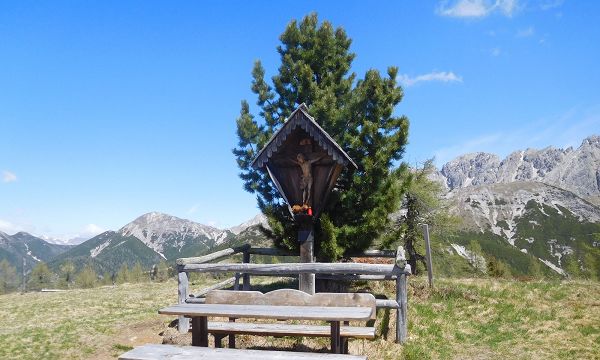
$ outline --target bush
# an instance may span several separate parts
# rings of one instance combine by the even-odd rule
[[[92,266],[88,264],[84,268],[76,277],[75,282],[76,286],[80,288],[91,288],[97,285],[97,275]]]

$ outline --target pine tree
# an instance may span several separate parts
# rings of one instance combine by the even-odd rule
[[[5,258],[0,263],[0,294],[2,294],[13,290],[17,288],[18,284],[18,279],[17,275],[16,268],[9,263]]]
[[[116,282],[117,284],[121,284],[126,283],[131,281],[130,277],[130,273],[128,267],[126,263],[123,263],[117,274],[116,278]]]
[[[90,263],[89,264],[84,267],[84,268],[76,277],[75,282],[78,288],[90,288],[94,287],[97,283],[97,275]]]
[[[28,283],[28,288],[34,290],[39,290],[50,287],[53,284],[54,276],[48,267],[46,263],[40,261],[33,269],[31,272]]]
[[[102,276],[102,285],[113,285],[113,281],[116,276],[114,275],[116,274],[106,271]]]
[[[142,267],[140,263],[136,262],[130,273],[130,282],[142,282],[146,280],[146,276],[145,275]]]
[[[68,261],[60,265],[60,273],[61,277],[60,282],[64,284],[64,286],[68,288],[74,280],[75,269],[75,265],[70,261]]]
[[[502,278],[507,277],[511,274],[510,273],[508,266],[504,263],[493,256],[488,259],[487,268],[488,275],[493,276],[491,277]]]
[[[567,275],[570,279],[573,279],[581,277],[582,270],[581,270],[577,254],[574,254],[563,257],[562,262],[563,267],[566,271]]]
[[[167,264],[164,260],[161,260],[157,268],[157,273],[156,280],[162,282],[168,280],[169,276],[169,270]]]
[[[387,233],[382,242],[384,247],[389,247],[397,242],[402,241],[408,255],[408,262],[411,266],[412,272],[416,274],[422,269],[426,270],[425,253],[425,247],[423,235],[422,224],[428,224],[432,238],[444,236],[455,230],[459,219],[450,215],[446,204],[442,199],[444,191],[440,183],[428,177],[436,170],[432,159],[425,162],[422,167],[414,169],[409,174],[399,181],[400,185],[406,190],[402,202],[402,207],[405,211],[403,215],[398,218],[395,225],[395,230]]]
[[[530,256],[529,258],[530,262],[528,266],[527,271],[528,275],[529,275],[535,278],[542,278],[543,274],[541,266],[541,261],[535,257],[534,256]]]
[[[398,209],[402,193],[402,186],[397,180],[405,170],[405,166],[398,166],[407,141],[408,121],[406,117],[393,115],[403,96],[403,91],[396,81],[397,67],[388,68],[386,77],[373,69],[367,71],[363,79],[358,79],[351,69],[355,54],[350,51],[351,40],[342,28],[335,29],[328,21],[320,23],[316,14],[309,14],[298,23],[295,19],[289,23],[280,38],[281,44],[277,49],[281,60],[280,69],[269,84],[265,79],[265,70],[260,61],[255,62],[252,74],[252,91],[257,95],[258,116],[251,114],[249,104],[243,100],[237,123],[238,145],[234,150],[246,191],[256,194],[259,207],[268,218],[271,231],[267,233],[274,239],[275,245],[290,249],[297,248],[296,229],[287,208],[268,175],[251,167],[252,160],[295,108],[303,102],[307,105],[310,113],[359,166],[357,171],[343,171],[315,230],[316,250],[320,259],[337,259],[348,251],[365,250],[391,224],[388,215]]]

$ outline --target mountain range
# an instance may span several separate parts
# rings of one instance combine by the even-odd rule
[[[514,152],[502,160],[492,153],[476,153],[463,155],[445,164],[433,177],[445,187],[451,211],[463,220],[460,238],[448,240],[450,246],[457,254],[471,262],[475,259],[466,248],[471,240],[476,240],[487,254],[498,258],[508,264],[514,272],[526,275],[530,269],[534,260],[542,262],[547,268],[561,275],[581,273],[600,278],[600,136],[595,135],[586,138],[578,148],[559,149],[551,147],[540,150],[530,149]]]
[[[470,243],[477,241],[486,256],[493,256],[508,265],[514,274],[527,275],[538,263],[543,265],[543,272],[563,275],[577,273],[600,275],[600,136],[590,136],[577,148],[558,149],[550,147],[541,150],[529,149],[515,152],[503,159],[489,153],[476,153],[463,155],[445,164],[432,177],[443,184],[450,211],[463,220],[459,235],[438,236],[434,244],[434,254],[446,270],[468,265],[481,260],[479,255],[470,251]],[[72,261],[79,268],[90,262],[99,272],[115,272],[124,262],[131,266],[137,262],[148,268],[162,260],[172,261],[177,258],[204,254],[217,249],[249,242],[268,247],[270,243],[259,230],[260,225],[266,226],[266,218],[261,214],[231,229],[220,229],[158,212],[151,212],[141,216],[116,231],[106,231],[76,246],[51,244],[44,240],[23,232],[12,235],[0,233],[0,259],[6,258],[18,268],[25,257],[28,269],[40,261],[48,262],[51,268],[57,269],[66,260]]]

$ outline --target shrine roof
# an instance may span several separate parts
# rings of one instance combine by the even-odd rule
[[[303,102],[298,108],[293,111],[282,126],[271,138],[267,143],[260,151],[253,161],[252,166],[256,168],[263,168],[271,157],[279,151],[281,146],[292,132],[298,127],[302,129],[328,153],[335,161],[341,165],[346,166],[350,165],[357,169],[357,165],[354,162],[347,154],[315,120],[308,113],[308,108]]]

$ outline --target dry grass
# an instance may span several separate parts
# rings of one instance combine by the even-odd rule
[[[423,279],[411,278],[409,285],[409,341],[403,346],[394,343],[394,312],[379,311],[376,324],[378,337],[375,341],[355,340],[350,342],[350,353],[368,355],[370,359],[489,359],[502,358],[529,359],[560,359],[565,358],[600,359],[600,284],[592,282],[520,282],[504,280],[478,279],[438,280],[435,290],[428,289]],[[136,284],[61,293],[34,293],[23,295],[16,294],[0,296],[0,358],[20,359],[47,358],[75,359],[79,358],[112,359],[134,346],[149,342],[160,343],[170,318],[157,315],[157,308],[176,302],[176,283],[171,281],[163,284]],[[255,337],[238,336],[238,347],[294,349],[300,351],[328,351],[328,339]],[[378,295],[392,295],[392,283],[364,283],[357,286],[357,290],[367,289]],[[189,342],[189,335],[177,339],[182,343]]]

